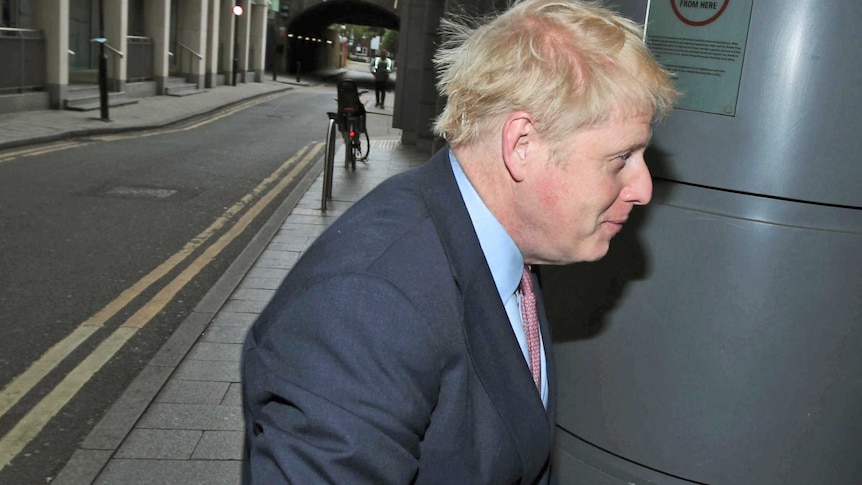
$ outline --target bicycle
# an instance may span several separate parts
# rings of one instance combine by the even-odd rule
[[[345,168],[355,169],[357,160],[366,163],[370,147],[370,142],[366,127],[366,115],[364,106],[358,97],[368,91],[358,91],[355,81],[339,81],[337,88],[337,96],[338,112],[327,112],[330,119],[330,126],[335,125],[342,136],[345,150]],[[363,133],[365,137],[364,152],[361,137]],[[328,135],[328,140],[332,135]]]

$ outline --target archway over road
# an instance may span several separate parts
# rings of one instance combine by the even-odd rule
[[[400,25],[399,14],[396,9],[397,2],[393,0],[337,0],[323,1],[319,0],[314,2],[302,2],[304,8],[295,11],[291,5],[290,16],[285,26],[288,37],[288,64],[290,72],[294,72],[301,64],[301,69],[306,72],[320,68],[326,63],[325,59],[332,59],[338,57],[334,50],[338,48],[338,32],[328,28],[334,24],[348,24],[361,25],[399,31]]]

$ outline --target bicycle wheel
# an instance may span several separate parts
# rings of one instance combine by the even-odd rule
[[[370,151],[370,141],[369,136],[366,130],[364,134],[365,138],[365,149],[364,154],[361,150],[361,143],[360,146],[360,155],[359,160],[366,164]],[[360,139],[357,135],[357,142]]]
[[[353,138],[353,152],[354,168],[355,166],[355,161],[358,160],[363,161],[361,143],[358,135]]]
[[[354,148],[354,138],[356,137],[355,126],[355,120],[353,116],[348,116],[346,126],[347,124],[347,129],[344,135],[345,163],[345,168],[350,168],[355,170],[356,158]]]
[[[351,152],[350,147],[351,145],[350,138],[347,132],[342,133],[343,140],[344,152],[344,168],[350,168],[350,162]]]

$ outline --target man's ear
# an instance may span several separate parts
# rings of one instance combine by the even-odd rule
[[[528,158],[536,149],[535,142],[537,142],[532,116],[525,112],[519,111],[509,115],[502,128],[502,151],[503,161],[512,179],[517,182],[523,181],[526,175],[526,166]]]

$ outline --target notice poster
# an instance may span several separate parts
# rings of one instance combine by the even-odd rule
[[[735,116],[743,62],[750,21],[753,0],[650,0],[645,24],[646,42],[657,61],[673,74],[676,87],[683,93],[677,108],[731,116]]]

